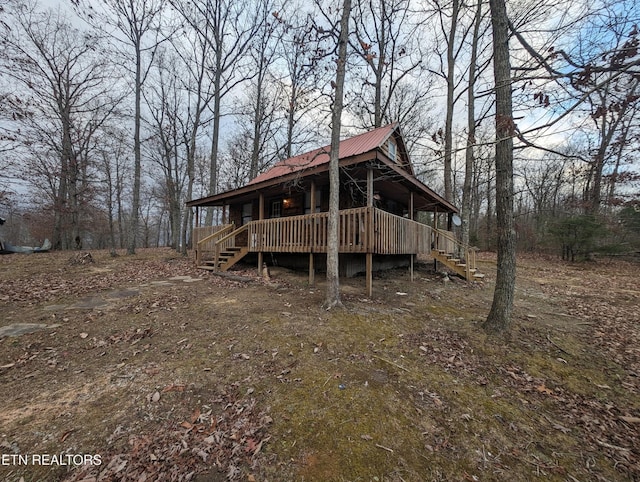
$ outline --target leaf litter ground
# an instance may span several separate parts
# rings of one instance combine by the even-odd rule
[[[404,270],[381,273],[374,280],[374,298],[365,298],[362,277],[342,281],[345,309],[329,312],[321,310],[324,286],[307,287],[305,275],[274,268],[271,280],[256,278],[250,268],[235,273],[251,280],[248,284],[196,270],[191,260],[167,250],[141,250],[137,255],[112,257],[106,252],[0,256],[0,379],[2,386],[0,421],[0,479],[13,481],[186,480],[304,481],[549,480],[639,480],[640,474],[640,326],[637,263],[619,260],[570,265],[545,257],[519,257],[514,327],[507,338],[488,338],[479,327],[490,305],[496,262],[490,254],[483,255],[480,268],[489,275],[483,283],[447,282],[427,264],[421,264],[412,283]]]

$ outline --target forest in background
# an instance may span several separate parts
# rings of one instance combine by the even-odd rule
[[[330,2],[172,0],[37,2],[10,0],[0,7],[0,216],[7,219],[1,237],[15,244],[36,244],[49,237],[55,249],[167,246],[186,251],[193,221],[184,201],[241,186],[279,160],[328,143],[335,72],[339,6]],[[639,7],[632,1],[618,0],[582,5],[566,2],[509,2],[512,78],[516,232],[519,250],[548,250],[572,259],[598,252],[613,254],[640,250],[640,196],[638,192],[639,101]],[[489,9],[486,2],[383,0],[357,0],[352,8],[342,133],[343,137],[396,121],[400,123],[415,169],[421,180],[461,208],[463,237],[484,250],[495,247],[495,88],[491,71],[493,53]]]

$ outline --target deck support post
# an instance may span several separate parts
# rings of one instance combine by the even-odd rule
[[[366,284],[367,295],[370,299],[373,293],[372,281],[373,256],[373,253],[368,252],[366,255]]]
[[[413,282],[414,280],[414,258],[418,249],[418,245],[417,232],[415,237],[414,235],[414,242],[416,243],[412,253],[410,255],[410,281]],[[410,192],[409,207],[409,218],[412,222],[414,219],[414,195],[413,191]]]
[[[315,286],[315,274],[314,257],[314,253],[310,253],[309,256],[309,286]]]
[[[309,286],[315,286],[315,278],[314,253],[310,251],[309,256]],[[313,179],[310,186],[310,214],[314,214],[316,206],[316,185]],[[315,246],[315,221],[316,220],[312,219],[312,233],[311,248],[313,249]]]
[[[264,217],[264,195],[261,191],[259,195],[258,219],[263,221]],[[264,256],[262,251],[258,251],[258,275],[261,276],[263,275]],[[251,247],[251,239],[249,239],[248,242]],[[257,241],[260,242],[260,240]]]
[[[373,260],[373,245],[374,228],[373,224],[374,220],[373,212],[374,196],[374,174],[373,169],[370,165],[367,169],[367,203],[368,211],[366,216],[368,232],[367,235],[366,262],[366,286],[367,296],[371,299],[373,292],[372,280]]]
[[[439,248],[438,244],[439,242],[439,238],[437,234],[438,224],[438,212],[437,207],[436,205],[434,212],[434,227],[435,231],[434,236],[434,245],[435,243],[434,249],[438,250]],[[434,271],[437,272],[438,268],[438,263],[437,258],[434,257],[434,262],[433,260],[434,266]]]

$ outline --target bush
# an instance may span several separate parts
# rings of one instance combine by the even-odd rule
[[[562,219],[554,223],[550,227],[550,234],[554,237],[561,247],[562,255],[562,259],[573,261],[577,259],[589,259],[598,246],[598,241],[602,240],[607,234],[607,230],[603,221],[591,215],[577,215]]]

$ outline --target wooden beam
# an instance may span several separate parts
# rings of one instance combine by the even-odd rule
[[[311,188],[310,197],[310,214],[311,214],[315,213],[316,201],[316,185],[314,180],[312,180],[311,183],[310,190]]]
[[[309,257],[309,286],[315,286],[315,273],[314,258],[314,254],[310,252]]]
[[[374,185],[374,180],[373,171],[372,167],[368,167],[367,170],[367,207],[373,207]]]
[[[414,194],[411,190],[409,201],[409,219],[412,220],[414,219]],[[414,280],[414,261],[415,253],[410,253],[410,279],[412,283]],[[416,247],[418,246],[418,241],[419,240],[415,239]]]
[[[374,218],[373,214],[374,196],[374,174],[373,169],[370,165],[367,169],[367,206],[369,210],[366,216],[368,233],[367,237],[366,268],[366,286],[367,296],[371,298],[372,296],[372,279],[373,257],[372,250],[373,252],[373,236],[374,232],[373,222]]]
[[[370,299],[372,296],[372,278],[373,258],[373,254],[369,251],[366,255],[366,285],[367,295]]]
[[[259,201],[258,216],[259,220],[264,220],[264,193],[260,191],[259,196]],[[264,263],[264,258],[263,253],[261,250],[258,254],[258,275],[261,277]],[[249,245],[251,245],[251,239],[248,240]]]

